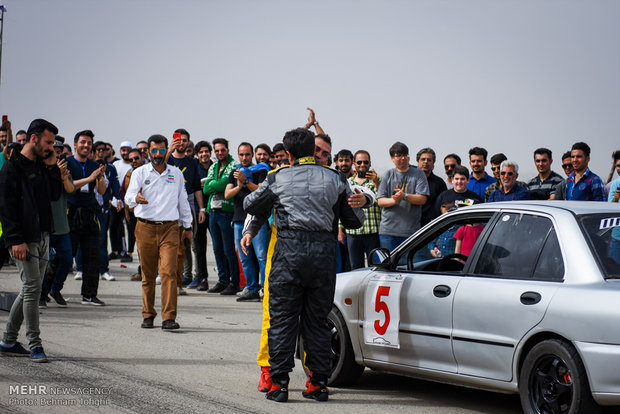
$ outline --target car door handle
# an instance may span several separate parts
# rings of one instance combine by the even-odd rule
[[[533,305],[539,303],[542,298],[542,297],[539,293],[531,291],[527,291],[529,292],[525,292],[520,296],[520,300],[522,304],[527,305]]]
[[[433,292],[434,296],[439,297],[445,297],[449,296],[451,292],[451,288],[449,286],[445,285],[439,285],[435,287],[434,286]]]

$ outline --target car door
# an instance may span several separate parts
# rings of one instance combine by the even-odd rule
[[[408,258],[406,268],[390,271],[377,271],[366,280],[365,287],[362,332],[362,351],[365,359],[372,359],[396,364],[456,373],[456,363],[452,350],[451,332],[452,328],[452,314],[454,295],[462,278],[463,263],[452,264],[450,256],[454,251],[454,243],[444,242],[439,244],[443,248],[442,256],[435,258],[426,254],[435,247],[439,240],[452,239],[457,228],[473,221],[480,224],[486,223],[491,218],[491,213],[473,215],[460,215],[444,222],[420,235],[394,257],[394,263],[403,257]],[[446,257],[448,270],[438,270],[437,266]],[[390,329],[396,336],[388,337]]]
[[[516,346],[525,334],[542,320],[547,307],[562,281],[564,272],[564,262],[552,221],[548,216],[506,211],[500,214],[492,229],[478,250],[471,266],[472,271],[459,284],[454,300],[452,340],[454,353],[460,374],[510,381],[513,375],[512,369]]]

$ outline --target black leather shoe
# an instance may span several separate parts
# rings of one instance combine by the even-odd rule
[[[154,327],[153,326],[154,317],[150,317],[148,318],[144,318],[143,323],[142,321],[141,328],[149,329]]]
[[[180,327],[180,325],[172,319],[171,319],[164,321],[162,324],[162,329],[165,330],[170,330],[179,329]]]
[[[218,282],[217,284],[207,291],[210,293],[219,293],[223,291],[227,288],[228,285]]]
[[[209,290],[209,286],[208,281],[205,277],[204,279],[201,279],[197,288],[197,291],[207,291]]]
[[[224,290],[220,292],[220,295],[234,295],[241,290],[238,285],[230,284],[224,289]]]

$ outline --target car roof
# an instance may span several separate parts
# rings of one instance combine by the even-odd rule
[[[534,210],[542,212],[551,213],[555,210],[566,210],[578,215],[610,212],[615,213],[620,213],[620,204],[607,202],[593,201],[585,201],[543,200],[534,200],[530,201],[514,201],[498,202],[477,204],[467,207],[467,211],[482,210],[490,208],[500,209],[501,208],[520,208],[530,210]]]

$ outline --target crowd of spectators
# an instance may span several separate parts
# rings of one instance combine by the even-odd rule
[[[180,171],[183,177],[185,194],[191,213],[190,227],[180,226],[175,276],[177,295],[185,295],[187,289],[237,296],[237,301],[260,301],[264,293],[270,223],[266,223],[254,238],[252,248],[245,254],[240,247],[244,226],[249,219],[243,207],[243,200],[258,188],[272,170],[288,164],[286,152],[281,142],[274,144],[243,142],[231,150],[225,138],[192,142],[189,131],[180,128],[173,132],[170,146],[166,137],[158,138],[161,149],[151,140],[123,141],[116,152],[112,144],[95,138],[93,131],[85,130],[75,133],[72,144],[51,127],[54,136],[53,155],[62,184],[59,195],[50,200],[49,247],[51,254],[39,291],[38,306],[43,309],[53,299],[59,307],[68,306],[60,291],[68,275],[73,269],[75,280],[82,280],[81,303],[85,305],[104,306],[98,295],[99,280],[113,282],[116,278],[109,270],[110,259],[125,263],[138,260],[134,254],[136,225],[141,221],[152,222],[155,217],[140,217],[135,210],[143,198],[142,187],[131,190],[133,177],[141,168],[145,168],[158,156],[164,157],[169,171]],[[314,112],[310,110],[309,122],[303,128],[316,128],[315,158],[328,167],[336,169],[347,178],[352,188],[358,188],[376,195],[374,204],[364,207],[365,221],[363,227],[353,230],[338,229],[338,272],[364,267],[371,251],[376,247],[394,248],[422,226],[439,216],[449,206],[459,207],[479,203],[518,200],[573,200],[618,202],[620,198],[620,173],[620,151],[614,152],[612,169],[605,182],[589,168],[590,148],[585,142],[576,142],[561,158],[562,174],[552,170],[553,155],[551,150],[542,147],[533,151],[533,161],[538,174],[532,178],[519,176],[519,164],[501,152],[490,157],[486,149],[474,146],[468,152],[469,169],[458,154],[450,153],[442,158],[446,181],[434,174],[438,156],[431,147],[422,148],[415,155],[415,165],[411,160],[409,146],[402,142],[395,142],[388,151],[394,166],[381,176],[373,169],[368,148],[343,149],[331,156],[332,141],[315,119]],[[26,148],[38,148],[40,135],[19,129],[14,138],[8,121],[0,129],[0,169],[4,170]],[[4,210],[15,208],[4,201],[0,217],[5,228],[0,266],[16,262],[7,254],[13,243],[5,229],[12,228],[12,216]],[[209,287],[207,259],[207,232],[210,233],[217,271],[217,282]],[[140,268],[131,280],[143,281],[144,275]],[[162,283],[160,273],[155,283]],[[486,169],[490,160],[491,175]],[[241,274],[246,279],[243,288]]]

